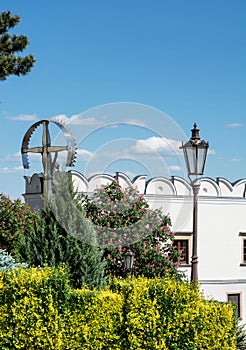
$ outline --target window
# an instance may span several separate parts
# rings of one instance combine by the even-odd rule
[[[176,246],[176,248],[181,254],[181,259],[180,264],[189,264],[189,239],[175,239],[174,242],[174,246]]]
[[[236,312],[237,318],[241,318],[241,293],[227,293],[227,298],[228,302],[230,302],[236,306]]]
[[[246,239],[243,239],[243,263],[246,264]]]
[[[239,265],[243,266],[246,266],[246,232],[240,232],[239,235],[240,238],[241,236],[241,264]]]

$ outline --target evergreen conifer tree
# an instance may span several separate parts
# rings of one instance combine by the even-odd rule
[[[10,11],[0,13],[0,80],[4,80],[10,75],[25,75],[30,71],[33,66],[35,61],[33,55],[30,54],[26,56],[17,56],[16,54],[24,50],[28,44],[28,38],[24,35],[12,35],[8,34],[9,29],[14,28],[19,22],[20,18],[16,15],[12,15]]]
[[[43,266],[46,264],[50,266],[57,266],[62,263],[65,263],[69,271],[71,285],[76,288],[80,288],[82,284],[87,284],[90,288],[102,286],[105,282],[104,271],[105,262],[101,260],[103,252],[98,246],[96,240],[96,234],[91,223],[85,217],[81,208],[78,207],[75,196],[72,190],[72,184],[66,173],[59,173],[56,177],[56,181],[53,190],[53,194],[46,206],[34,230],[23,236],[19,245],[19,259],[31,265],[38,266]]]

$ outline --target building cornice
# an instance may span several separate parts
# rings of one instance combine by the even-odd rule
[[[137,189],[139,193],[148,197],[151,195],[156,197],[162,196],[166,198],[170,197],[183,198],[192,196],[192,185],[185,179],[180,177],[174,176],[170,178],[161,177],[155,177],[147,180],[145,175],[136,176],[132,181],[125,173],[117,172],[115,176],[107,174],[97,174],[92,176],[88,179],[78,171],[72,170],[70,172],[74,180],[79,191],[88,192],[92,192],[97,188],[111,183],[112,181],[117,180],[122,188],[132,187]],[[205,177],[198,180],[201,185],[199,193],[199,200],[209,198],[224,198],[228,200],[232,198],[246,198],[246,178],[232,183],[224,178],[218,178],[214,179]]]

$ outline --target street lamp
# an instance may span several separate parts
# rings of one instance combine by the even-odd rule
[[[198,266],[197,243],[197,232],[198,224],[197,226],[198,216],[198,195],[201,183],[197,182],[198,175],[203,175],[204,171],[207,154],[208,149],[209,145],[206,141],[200,139],[199,130],[196,123],[194,123],[194,128],[191,130],[192,134],[190,140],[184,144],[179,148],[183,149],[184,156],[187,169],[193,191],[193,244],[192,253],[191,280],[193,284],[196,284],[198,280]]]
[[[127,247],[127,249],[124,255],[124,266],[126,271],[130,273],[131,273],[131,271],[133,267],[134,258],[135,254],[131,251],[129,247]]]

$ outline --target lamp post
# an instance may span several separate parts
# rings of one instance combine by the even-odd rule
[[[128,271],[130,274],[133,267],[134,258],[135,254],[131,251],[129,247],[127,247],[127,249],[124,255],[124,266],[127,273]]]
[[[196,284],[198,280],[198,254],[197,250],[198,244],[198,195],[200,187],[200,183],[196,181],[199,175],[203,175],[204,171],[207,154],[207,152],[209,145],[207,141],[201,140],[199,135],[199,131],[195,122],[192,131],[191,129],[192,134],[190,140],[184,144],[182,142],[182,147],[180,147],[183,151],[188,174],[190,179],[193,192],[193,245],[192,250],[191,273],[191,280],[193,284]]]

